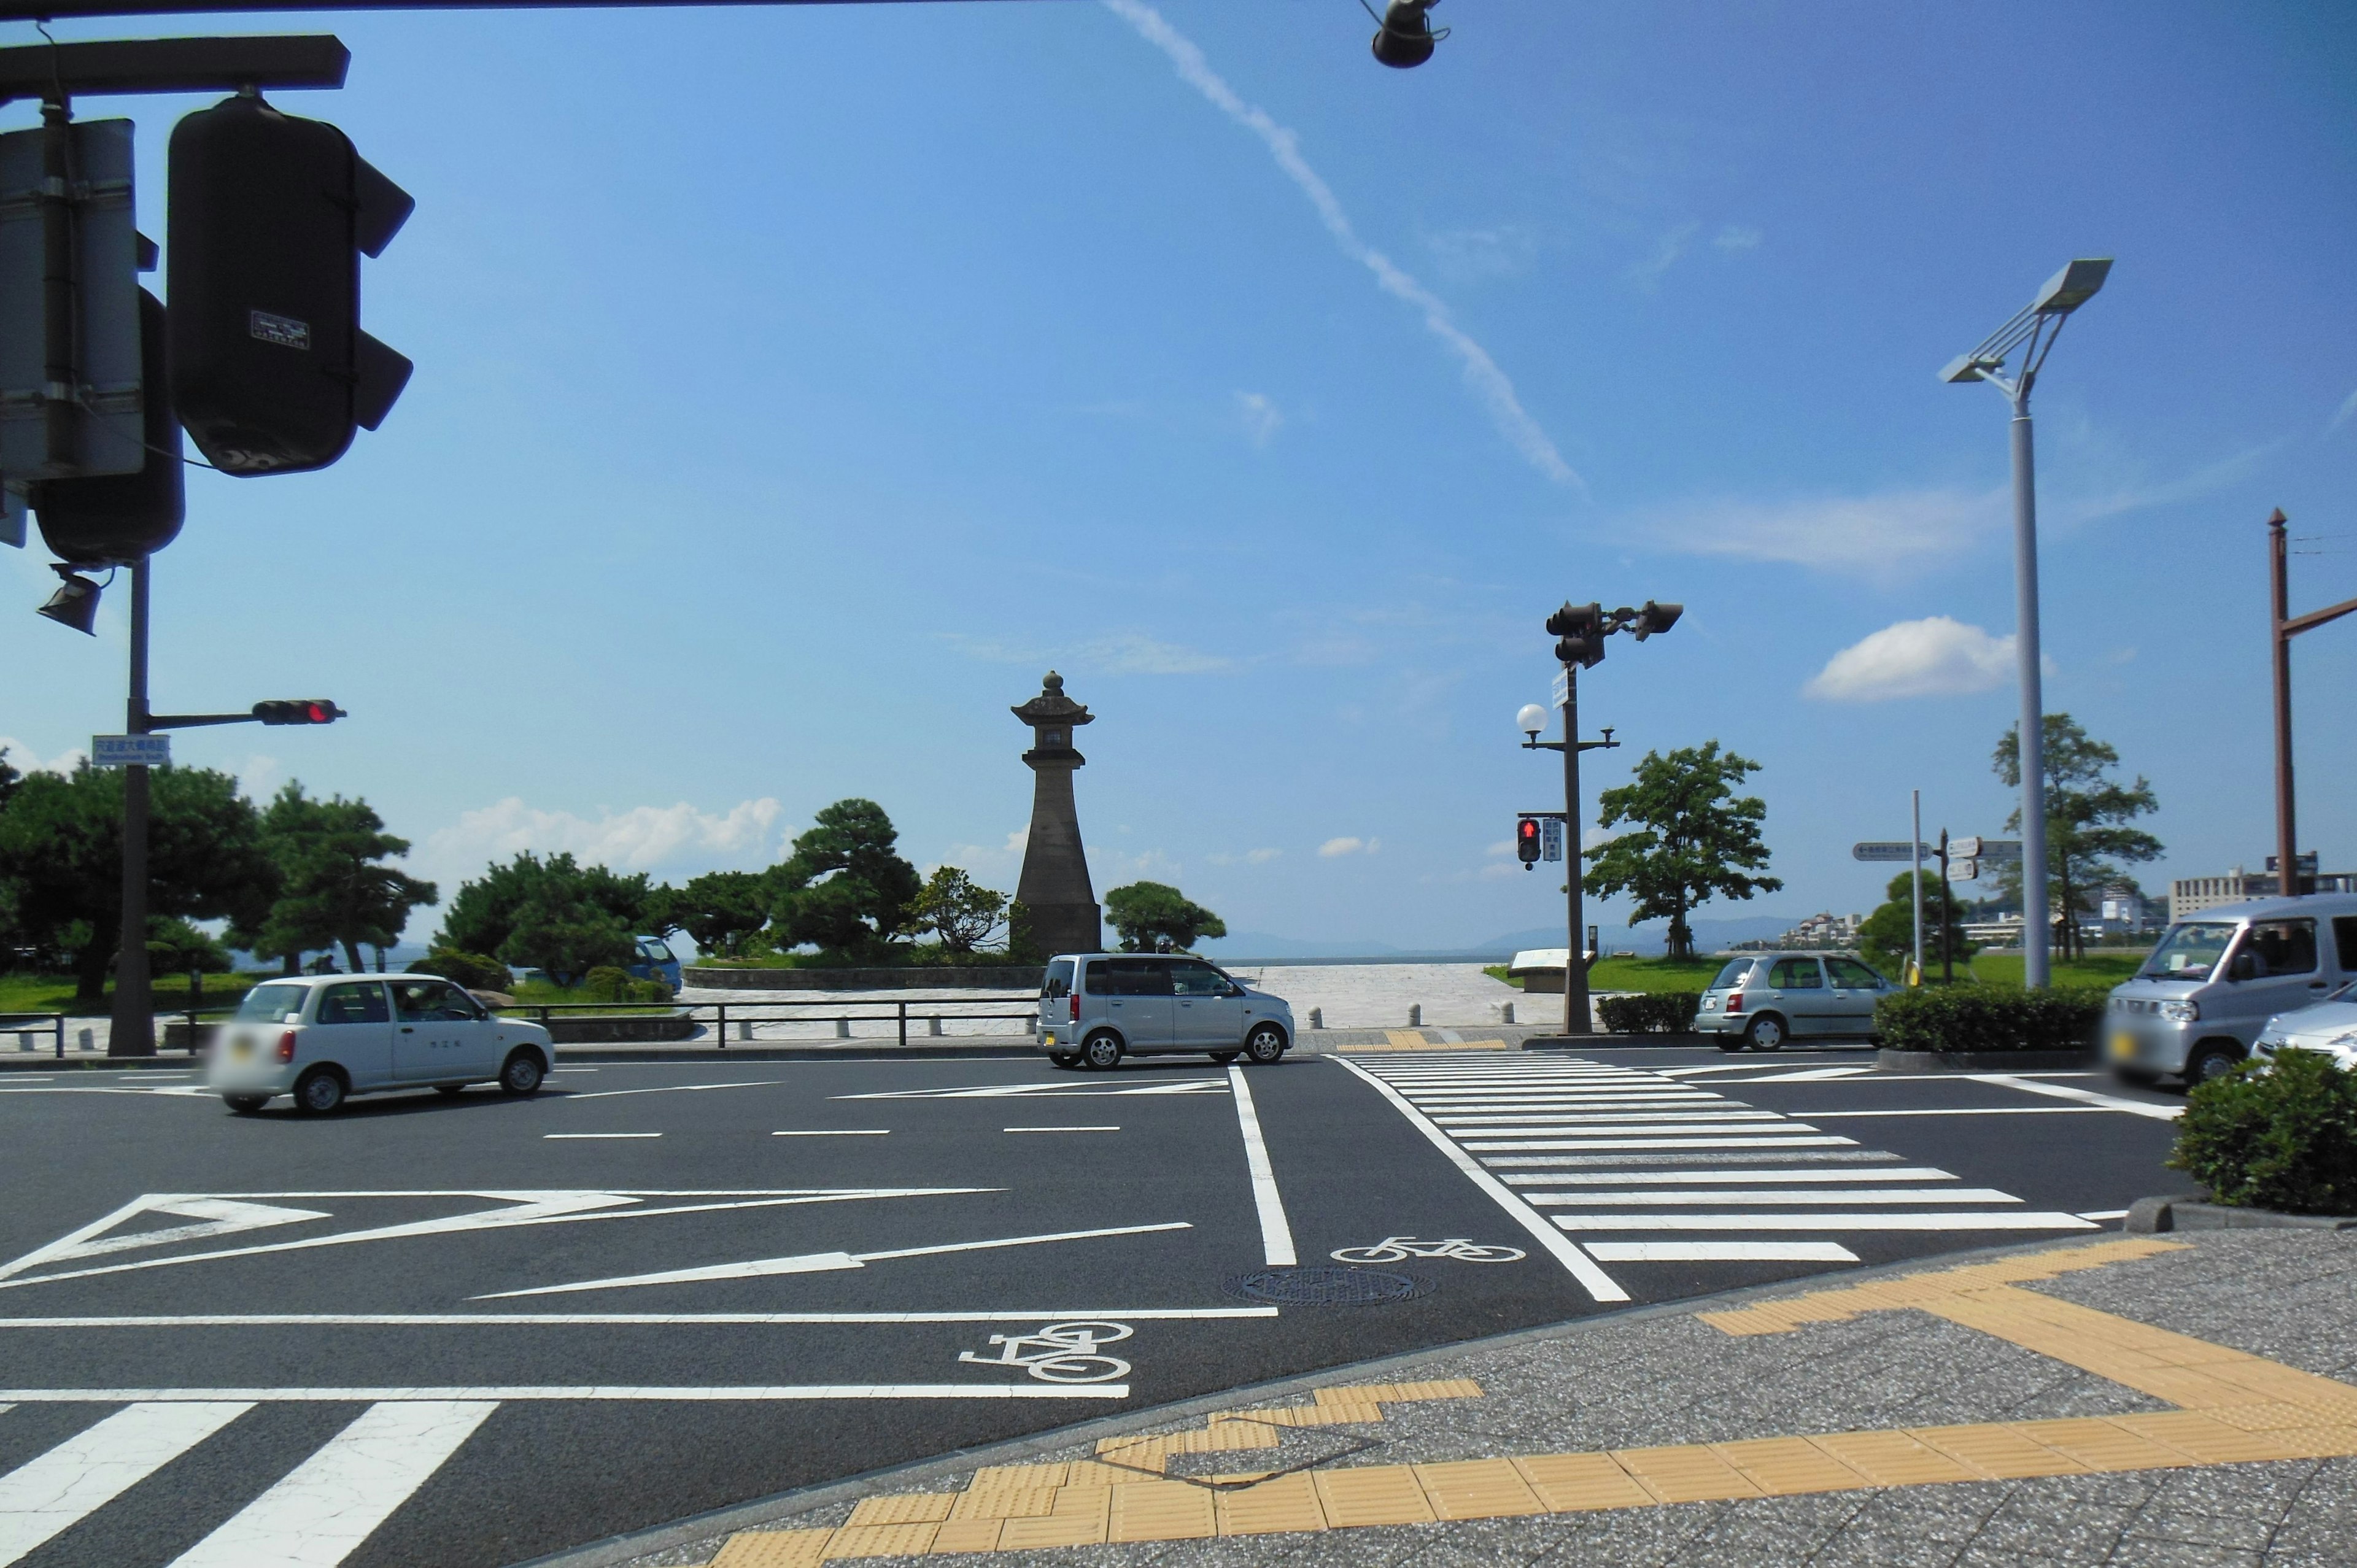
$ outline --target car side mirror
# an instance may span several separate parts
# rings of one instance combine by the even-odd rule
[[[2230,963],[2228,978],[2233,982],[2244,982],[2257,978],[2260,972],[2256,954],[2245,951],[2236,954]]]

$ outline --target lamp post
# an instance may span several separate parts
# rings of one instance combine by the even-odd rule
[[[2022,882],[2026,988],[2044,988],[2050,980],[2043,780],[2042,692],[2030,392],[2067,317],[2102,288],[2113,263],[2111,258],[2074,259],[2047,282],[2034,300],[1970,352],[1948,363],[1940,378],[1952,384],[1985,380],[2007,397],[2013,410],[2010,432],[2017,593],[2017,654],[2020,699],[2018,736],[2023,845]],[[2018,351],[2018,365],[2009,377],[1999,372]]]
[[[1586,953],[1582,948],[1583,882],[1577,828],[1579,811],[1577,758],[1583,750],[1617,747],[1609,728],[1598,741],[1579,740],[1576,681],[1579,671],[1602,661],[1606,638],[1616,631],[1630,631],[1639,640],[1669,629],[1683,614],[1683,605],[1649,601],[1641,608],[1623,607],[1606,612],[1599,604],[1565,605],[1546,620],[1545,630],[1557,638],[1555,651],[1562,665],[1563,688],[1560,697],[1565,739],[1554,743],[1536,738],[1545,721],[1545,710],[1538,704],[1526,704],[1516,721],[1525,734],[1524,748],[1559,750],[1564,759],[1565,802],[1564,806],[1566,919],[1564,1030],[1568,1036],[1593,1033]]]
[[[2290,638],[2357,611],[2357,597],[2296,618],[2288,611],[2287,515],[2277,508],[2268,521],[2271,577],[2271,629],[2275,724],[2277,893],[2289,897],[2302,892],[2297,847],[2292,742]]]

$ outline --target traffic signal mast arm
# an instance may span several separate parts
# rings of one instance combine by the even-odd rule
[[[147,730],[199,727],[252,722],[272,725],[325,725],[350,714],[328,699],[268,701],[256,703],[249,713],[150,715],[145,723]]]

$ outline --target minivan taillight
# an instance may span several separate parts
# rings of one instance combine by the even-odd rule
[[[282,1032],[277,1043],[276,1058],[280,1063],[291,1063],[295,1057],[298,1032],[290,1028]]]
[[[1078,1022],[1081,1015],[1079,993],[1076,988],[1070,995],[1069,1017],[1073,1022]]]
[[[1724,1011],[1727,1014],[1737,1014],[1742,1011],[1743,995],[1738,992],[1728,994],[1726,1000]]]

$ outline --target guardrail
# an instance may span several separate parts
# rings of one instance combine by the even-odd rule
[[[23,1013],[19,1014],[0,1014],[0,1035],[13,1032],[18,1036],[18,1050],[29,1052],[33,1049],[31,1043],[34,1035],[45,1029],[54,1031],[56,1058],[62,1059],[65,1054],[66,1014]],[[27,1028],[27,1024],[37,1024],[37,1028]]]
[[[854,1039],[853,1023],[890,1023],[899,1046],[909,1045],[912,1021],[926,1037],[945,1037],[944,1023],[1018,1023],[1018,1028],[974,1031],[1010,1038],[1032,1035],[1038,1020],[1036,1002],[1019,1011],[976,1012],[969,1007],[1010,1000],[1004,997],[951,1001],[901,1001],[861,1004],[821,1000],[750,1003],[711,1002],[649,1004],[521,1002],[500,1011],[507,1015],[527,1015],[546,1026],[558,1015],[634,1016],[683,1018],[699,1025],[709,1023],[718,1049],[728,1049],[730,1022],[737,1024],[739,1045],[756,1044],[755,1026],[760,1024],[834,1023],[835,1038]]]

